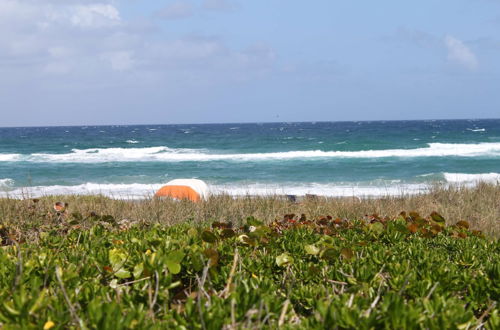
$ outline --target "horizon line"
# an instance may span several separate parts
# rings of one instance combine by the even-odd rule
[[[300,123],[336,123],[359,122],[396,122],[429,121],[461,121],[496,120],[500,120],[500,118],[493,118],[450,118],[444,119],[440,118],[436,119],[387,119],[365,120],[322,120],[300,121],[264,121],[232,122],[210,122],[188,123],[170,123],[152,124],[154,123],[146,124],[86,124],[54,125],[46,125],[40,126],[36,125],[20,126],[0,126],[0,129],[9,128],[42,128],[75,127],[98,127],[121,126],[165,126],[188,125],[218,125],[263,124],[274,124],[283,123],[287,124]]]

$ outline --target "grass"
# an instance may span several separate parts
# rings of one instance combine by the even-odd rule
[[[500,186],[482,184],[474,188],[436,188],[427,195],[362,200],[347,198],[307,198],[294,204],[279,196],[234,198],[219,195],[199,204],[164,200],[120,201],[98,196],[61,196],[22,200],[0,199],[0,329],[56,329],[71,328],[94,329],[273,329],[277,328],[320,329],[439,329],[498,329],[500,325],[500,243],[498,237]]]
[[[427,194],[368,199],[348,198],[305,198],[297,203],[292,203],[281,196],[269,196],[265,197],[253,196],[235,198],[225,195],[213,196],[209,200],[196,204],[186,201],[179,202],[170,200],[148,199],[133,201],[112,199],[102,196],[56,196],[41,198],[37,204],[30,200],[0,199],[0,211],[1,221],[18,230],[24,235],[29,235],[30,229],[44,224],[43,213],[52,209],[53,202],[62,201],[69,204],[68,211],[88,215],[91,211],[100,214],[108,214],[119,220],[126,219],[144,224],[152,224],[156,223],[170,225],[184,222],[190,220],[195,222],[220,221],[228,221],[239,224],[250,215],[268,222],[289,213],[302,214],[315,218],[328,214],[339,218],[358,219],[374,213],[384,216],[393,216],[406,209],[424,214],[436,211],[443,215],[450,225],[462,220],[468,221],[474,229],[483,231],[486,235],[500,237],[500,184],[495,185],[483,183],[472,188],[455,186],[436,186]]]

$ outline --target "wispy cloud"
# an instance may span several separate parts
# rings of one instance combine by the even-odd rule
[[[176,19],[180,19],[190,17],[194,15],[195,9],[193,5],[189,2],[185,1],[175,1],[157,12],[156,16],[160,18],[169,20]]]
[[[448,55],[447,57],[449,61],[457,64],[469,70],[473,71],[477,69],[479,65],[478,61],[475,54],[473,53],[471,49],[466,46],[462,41],[452,36],[449,35],[444,38],[444,42],[446,47],[448,51]]]

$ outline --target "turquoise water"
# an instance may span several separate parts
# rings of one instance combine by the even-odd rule
[[[419,192],[433,182],[472,184],[479,179],[494,182],[500,180],[500,120],[465,120],[435,121],[340,122],[240,124],[116,126],[48,127],[24,128],[0,128],[0,193],[13,196],[64,193],[102,193],[116,197],[137,197],[149,194],[163,184],[175,178],[198,178],[206,181],[214,192],[265,194],[270,193],[337,195],[378,195]]]

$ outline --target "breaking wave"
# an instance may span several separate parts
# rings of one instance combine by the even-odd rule
[[[5,179],[0,179],[0,188],[3,188],[10,187],[14,184],[14,180],[13,180],[9,178],[3,178]]]
[[[441,143],[429,143],[428,147],[409,149],[394,149],[351,151],[325,151],[321,150],[255,153],[214,154],[202,149],[186,149],[162,147],[132,148],[108,148],[74,149],[69,153],[58,154],[40,153],[34,153],[29,155],[17,154],[0,154],[0,161],[54,162],[69,163],[133,162],[142,161],[176,162],[194,161],[198,162],[207,161],[255,161],[301,159],[336,158],[379,158],[398,157],[402,158],[421,157],[500,157],[500,143],[461,144]]]
[[[443,173],[445,180],[449,183],[478,183],[476,182],[500,183],[500,173],[495,173],[490,173],[471,174],[461,173]]]
[[[365,197],[388,196],[396,196],[422,193],[427,191],[428,186],[424,184],[414,184],[379,186],[361,185],[347,185],[325,184],[314,183],[308,184],[257,184],[225,185],[209,185],[211,194],[228,194],[234,196],[243,196],[248,195],[257,196],[288,195],[295,195],[302,196],[308,194],[312,194],[320,196],[338,197],[347,196]],[[0,191],[0,197],[23,198],[29,198],[56,195],[102,195],[116,199],[139,199],[150,198],[164,184],[109,184],[85,183],[85,184],[69,186],[58,185],[50,186],[40,186],[21,188],[15,188],[8,191]]]

